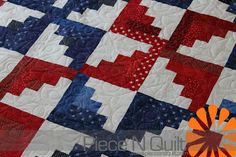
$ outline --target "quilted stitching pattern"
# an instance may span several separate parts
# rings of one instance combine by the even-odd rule
[[[189,156],[189,146],[183,140],[183,149],[176,151],[152,151],[149,147],[155,145],[151,139],[157,135],[168,142],[176,137],[185,138],[185,134],[190,130],[187,123],[192,117],[196,117],[196,111],[201,108],[207,109],[210,104],[214,103],[220,108],[227,108],[230,113],[230,118],[236,116],[236,50],[235,46],[236,40],[236,5],[235,0],[0,0],[0,124],[0,157],[117,157],[168,156],[159,153],[168,153],[172,152],[174,156]],[[132,143],[141,144],[147,139],[148,144],[146,149],[132,149]],[[102,150],[96,148],[98,142],[108,142],[114,141],[120,144],[111,143],[109,150],[107,145]],[[94,142],[86,145],[84,139],[89,139]],[[229,121],[229,117],[225,121]]]

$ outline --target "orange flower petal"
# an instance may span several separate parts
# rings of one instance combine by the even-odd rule
[[[220,115],[218,123],[219,126],[228,118],[229,114],[230,114],[228,110],[224,108],[222,108],[220,112]]]
[[[204,143],[202,143],[198,144],[189,146],[188,151],[191,156],[195,156],[200,150]]]
[[[215,153],[214,150],[212,150],[210,156],[211,157],[215,157]],[[205,157],[207,157],[206,155]]]
[[[192,117],[189,121],[189,127],[196,130],[204,131],[204,130],[196,119]]]
[[[203,138],[203,136],[201,136],[192,132],[188,131],[186,134],[186,142],[189,143],[193,142],[199,139]]]
[[[211,119],[212,125],[214,123],[217,112],[218,109],[216,105],[212,104],[211,104],[208,109],[209,109],[209,114]]]
[[[200,108],[197,112],[197,115],[200,120],[208,127],[209,127],[207,119],[206,110],[204,108]]]
[[[224,137],[224,138],[234,142],[236,142],[236,132],[232,133],[231,133],[225,136]]]
[[[227,124],[225,126],[223,130],[225,131],[232,130],[232,129],[236,128],[236,119],[235,118],[231,118]]]
[[[198,156],[201,157],[207,157],[208,148],[207,148]]]
[[[236,146],[233,146],[228,144],[224,144],[224,147],[231,156],[235,156],[236,154]]]
[[[227,157],[224,153],[224,151],[223,153],[219,147],[218,150],[219,157]]]

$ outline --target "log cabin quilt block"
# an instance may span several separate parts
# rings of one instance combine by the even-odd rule
[[[228,157],[236,155],[236,118],[236,0],[230,0],[0,0],[0,157],[167,157],[171,156],[192,157]]]

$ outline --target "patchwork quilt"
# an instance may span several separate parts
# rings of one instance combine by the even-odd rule
[[[0,0],[0,157],[168,157],[172,156],[191,157],[230,157],[236,155],[236,38],[236,0]]]

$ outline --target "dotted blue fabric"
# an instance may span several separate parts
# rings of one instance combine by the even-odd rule
[[[46,16],[45,16],[41,19],[39,19],[31,17],[27,18],[25,22],[20,24],[19,24],[13,30],[11,24],[9,28],[7,27],[0,27],[0,33],[1,31],[0,38],[0,47],[4,47],[4,48],[16,51],[22,54],[26,54],[30,48],[42,33],[48,25],[51,22],[50,17]]]
[[[220,108],[225,108],[229,110],[231,112],[229,113],[236,114],[236,103],[228,100],[227,99],[223,99],[222,104],[221,102]]]
[[[137,93],[127,112],[125,116],[122,120],[118,128],[118,130],[143,130],[156,133],[157,134],[161,132],[165,126],[171,127],[177,129],[179,126],[182,120],[184,120],[188,121],[191,115],[195,115],[188,110],[186,110],[178,107],[171,104],[156,100],[151,97],[148,96],[141,93]]]
[[[94,50],[98,44],[105,33],[105,31],[75,22],[65,19],[73,9],[79,10],[77,5],[83,5],[79,3],[74,1],[68,2],[63,9],[52,7],[54,1],[34,1],[34,2],[26,0],[11,0],[10,2],[18,4],[33,9],[41,11],[46,14],[40,19],[32,17],[27,18],[24,23],[14,22],[10,23],[8,27],[0,27],[1,34],[0,35],[0,46],[8,49],[16,51],[22,54],[26,54],[31,46],[32,46],[39,37],[50,23],[56,24],[60,26],[56,34],[63,36],[65,38],[59,43],[69,47],[66,52],[65,55],[70,57],[74,59],[70,66],[72,68],[79,70],[85,63],[88,58]],[[108,4],[115,5],[113,3],[106,1],[103,2]],[[98,3],[101,5],[104,3],[100,2]]]
[[[60,43],[69,47],[66,52],[65,55],[70,57],[74,59],[72,63],[71,63],[69,67],[79,70],[86,62],[88,58],[92,53],[99,43],[101,39],[106,32],[102,30],[75,22],[68,20],[67,20],[61,19],[63,20],[55,21],[56,24],[60,26],[56,34],[60,35],[65,37],[63,41]]]
[[[89,88],[85,86],[86,81],[87,83],[88,77],[82,74],[78,74],[64,95],[56,107],[49,116],[48,120],[56,123],[79,131],[80,130],[88,130],[93,129],[98,130],[102,129],[103,125],[106,121],[106,117],[97,114],[96,112],[101,105],[99,102],[96,102],[89,99],[93,95],[94,89]]]

